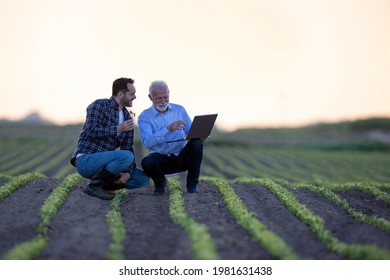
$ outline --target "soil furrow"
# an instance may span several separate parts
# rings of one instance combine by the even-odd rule
[[[384,201],[376,199],[375,197],[362,191],[356,190],[350,190],[346,191],[339,191],[335,192],[348,202],[351,207],[357,211],[359,211],[368,216],[375,216],[380,218],[384,218],[390,221],[390,205]]]
[[[169,214],[169,197],[168,193],[161,195],[152,195],[153,187],[149,186],[129,191],[129,195],[121,204],[122,219],[126,229],[126,239],[123,244],[125,251],[126,259],[151,260],[192,259],[192,253],[188,238],[185,232],[182,228],[171,221]]]
[[[191,194],[184,191],[185,206],[188,213],[194,220],[207,226],[210,234],[214,240],[217,247],[217,251],[221,259],[227,260],[232,259],[242,260],[246,259],[250,260],[257,259],[274,259],[271,255],[254,240],[253,240],[248,232],[247,232],[239,225],[226,207],[217,188],[201,182],[199,186],[201,193],[199,194]]]
[[[0,257],[11,249],[18,243],[28,241],[37,235],[38,231],[38,227],[41,222],[39,212],[40,208],[51,192],[62,180],[47,179],[42,180],[35,180],[18,189],[9,196],[0,202],[0,219],[1,223],[0,230]]]
[[[343,209],[338,205],[327,199],[318,193],[305,190],[288,189],[295,194],[302,204],[306,205],[313,213],[321,217],[325,222],[326,227],[332,231],[333,236],[346,243],[351,244],[355,243],[365,245],[370,244],[374,244],[383,249],[390,249],[390,236],[381,230],[372,225],[361,223],[357,221]]]
[[[236,194],[242,199],[248,210],[254,212],[257,218],[276,234],[280,236],[287,244],[291,246],[296,254],[303,259],[340,259],[341,257],[337,254],[328,250],[325,245],[320,241],[307,225],[304,224],[296,217],[270,192],[264,187],[256,185],[233,184]]]
[[[78,185],[69,195],[65,202],[61,206],[58,212],[49,225],[49,234],[50,240],[48,246],[37,259],[63,259],[61,260],[72,259],[76,260],[89,259],[93,260],[102,259],[107,259],[107,249],[111,241],[106,220],[106,215],[110,208],[109,201],[100,200],[85,194],[82,189],[88,182],[88,180],[83,180]]]

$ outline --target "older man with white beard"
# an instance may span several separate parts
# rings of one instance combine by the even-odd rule
[[[151,107],[143,111],[138,118],[139,132],[143,144],[150,152],[142,161],[142,167],[145,173],[153,179],[155,187],[154,194],[164,194],[167,183],[166,174],[172,174],[188,170],[186,187],[188,192],[193,193],[199,193],[198,185],[200,170],[203,154],[203,143],[204,139],[192,139],[188,142],[184,141],[169,142],[176,139],[185,139],[191,125],[191,120],[184,107],[177,104],[169,103],[169,96],[170,92],[167,84],[163,81],[153,81],[149,88],[149,97],[153,104]]]

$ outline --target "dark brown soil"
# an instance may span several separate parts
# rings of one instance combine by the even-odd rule
[[[129,195],[122,201],[121,212],[126,231],[126,238],[123,243],[126,259],[151,260],[192,259],[193,255],[186,232],[171,220],[169,214],[169,192],[161,196],[152,195],[152,185],[141,189],[129,191]],[[82,190],[89,180],[82,180],[60,207],[57,214],[51,221],[48,233],[50,238],[48,247],[41,252],[37,259],[87,259],[92,260],[107,259],[107,250],[111,240],[108,228],[106,215],[110,208],[110,202],[97,199],[86,195]],[[190,217],[206,226],[216,245],[217,251],[221,259],[236,259],[240,260],[251,259],[274,259],[271,255],[255,241],[251,237],[236,221],[225,206],[219,193],[216,188],[201,182],[200,186],[201,194],[189,194],[184,190],[185,207]],[[343,259],[339,255],[328,250],[312,231],[281,204],[277,198],[264,187],[241,184],[232,184],[235,191],[250,211],[254,212],[257,218],[287,243],[301,259]],[[39,209],[45,200],[62,180],[46,179],[28,183],[0,202],[0,257],[19,243],[31,240],[36,234],[40,222]],[[308,191],[290,189],[303,204],[325,220],[326,225],[336,237],[345,242],[364,244],[372,243],[382,248],[390,250],[390,235],[374,226],[360,223],[355,220],[340,207],[318,194]],[[379,201],[367,194],[355,191],[344,191],[341,195],[349,201],[351,206],[368,214],[373,214],[389,219],[390,213],[388,204]]]

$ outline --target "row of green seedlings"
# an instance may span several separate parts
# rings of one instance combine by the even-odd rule
[[[295,162],[305,172],[312,174],[317,174],[321,177],[330,179],[334,181],[345,181],[346,178],[351,181],[359,181],[368,179],[378,181],[388,181],[389,175],[387,166],[390,164],[390,158],[382,153],[366,153],[346,151],[321,151],[302,149],[294,149],[285,151],[279,150],[272,151],[272,155],[280,158],[279,160],[290,162]]]
[[[33,169],[33,172],[37,172],[44,173],[51,170],[53,168],[54,168],[63,162],[65,161],[63,160],[69,158],[72,153],[74,149],[74,147],[67,145],[69,146],[63,147],[62,151],[61,151],[57,153],[53,155],[55,156],[50,156],[47,160],[41,163],[40,165]],[[66,167],[72,167],[68,160],[66,163]],[[52,177],[58,178],[57,174]]]
[[[47,146],[42,150],[38,151],[34,149],[35,153],[31,155],[27,158],[16,158],[18,162],[14,162],[15,166],[6,170],[2,165],[2,172],[7,174],[14,175],[20,174],[24,172],[29,172],[29,171],[42,173],[52,168],[72,152],[67,142],[63,142],[56,145]]]
[[[33,239],[17,244],[8,252],[4,254],[3,259],[20,260],[24,259],[26,260],[35,258],[47,247],[50,239],[47,232],[47,229],[51,220],[56,214],[61,204],[65,201],[69,194],[77,185],[82,178],[79,174],[71,174],[64,179],[63,182],[56,187],[42,205],[39,212],[40,214],[41,221],[38,227],[38,234]],[[42,174],[40,178],[44,177]],[[19,176],[15,178],[16,180]]]
[[[194,259],[199,260],[213,260],[220,259],[216,250],[216,246],[213,240],[210,235],[206,226],[197,222],[191,218],[188,214],[185,209],[183,193],[180,184],[177,179],[173,178],[169,178],[168,182],[169,194],[169,211],[171,220],[182,227],[186,232],[188,236],[190,241]]]
[[[47,229],[50,222],[57,212],[58,209],[68,196],[70,191],[74,189],[82,178],[77,174],[73,174],[66,177],[62,183],[56,187],[44,203],[40,209],[40,214],[41,222],[38,228],[38,234],[32,240],[20,243],[4,255],[2,259],[32,259],[38,256],[47,246],[50,239],[47,233]],[[169,179],[170,197],[170,215],[172,220],[183,227],[188,234],[195,259],[219,259],[214,243],[207,231],[207,228],[203,225],[198,223],[188,216],[184,207],[184,201],[182,191],[180,185],[177,181]],[[108,248],[107,253],[108,259],[125,259],[124,249],[122,244],[126,237],[126,232],[120,210],[120,203],[128,194],[126,190],[119,190],[110,204],[110,210],[107,215],[108,230],[111,236],[112,241]],[[19,175],[1,188],[1,197],[4,198],[20,187],[32,180],[41,178],[45,178],[45,175],[37,173]]]
[[[40,143],[35,145],[24,145],[20,146],[17,150],[11,152],[16,153],[20,151],[24,151],[21,155],[13,156],[10,160],[5,163],[1,165],[1,172],[6,173],[11,175],[15,175],[30,171],[38,165],[44,160],[45,160],[54,153],[58,152],[58,148],[55,144],[48,149],[47,143]]]
[[[175,178],[169,178],[168,185],[170,191],[169,196],[169,209],[171,220],[183,227],[189,237],[194,259],[202,260],[209,259],[219,259],[215,245],[204,225],[198,223],[188,216],[184,206],[184,199],[180,184]],[[126,237],[126,230],[122,218],[120,210],[120,205],[123,200],[129,193],[123,189],[118,191],[110,205],[111,209],[107,215],[107,222],[109,226],[109,231],[112,241],[108,249],[108,258],[119,260],[125,258],[123,243]]]
[[[202,260],[219,258],[215,248],[215,245],[204,225],[198,223],[188,216],[184,206],[184,199],[180,184],[176,179],[170,178],[168,182],[168,186],[170,191],[169,196],[169,208],[171,220],[183,227],[189,237],[194,259]],[[129,193],[123,189],[118,191],[110,205],[111,209],[107,215],[107,222],[109,226],[109,231],[112,241],[108,249],[108,258],[118,260],[125,258],[123,243],[126,237],[126,230],[122,218],[120,210],[120,205],[123,200]]]
[[[29,182],[34,180],[46,178],[46,176],[40,173],[28,173],[13,177],[9,175],[1,175],[0,179],[7,180],[9,181],[0,187],[0,201],[10,195],[19,188]]]
[[[302,168],[297,166],[294,161],[282,160],[273,155],[268,155],[264,153],[258,154],[258,150],[248,148],[250,151],[231,148],[229,152],[223,151],[219,148],[213,148],[214,149],[210,149],[205,156],[211,165],[215,167],[216,172],[209,171],[204,173],[210,176],[225,178],[235,178],[244,176],[263,177],[265,176],[270,177],[275,176],[282,177],[287,180],[296,181],[301,181],[309,176],[320,176],[315,174],[306,172]],[[285,155],[290,151],[284,151]]]
[[[170,191],[169,196],[169,201],[170,217],[174,222],[183,227],[189,237],[194,259],[202,260],[209,259],[219,259],[218,255],[216,252],[215,245],[204,225],[198,223],[188,216],[184,206],[184,200],[182,191],[179,182],[175,179],[169,178],[168,185]],[[119,260],[125,258],[123,243],[126,237],[126,230],[122,218],[120,210],[120,204],[128,194],[127,190],[118,190],[110,205],[111,209],[107,215],[107,220],[109,227],[109,232],[113,242],[109,245],[108,254],[108,258]]]
[[[20,141],[13,141],[6,139],[0,137],[0,148],[1,154],[0,161],[0,165],[2,169],[10,168],[12,165],[12,161],[19,162],[19,157],[24,156],[27,152],[34,153],[38,149],[43,147],[42,141],[34,141],[27,143]]]
[[[60,169],[52,176],[55,178],[63,178],[75,172],[75,167],[68,162],[67,163],[66,165],[65,165]]]
[[[71,174],[65,178],[63,182],[53,190],[51,194],[40,208],[40,214],[41,222],[38,227],[38,234],[32,240],[18,244],[11,250],[3,256],[3,259],[31,259],[37,256],[47,247],[49,240],[47,233],[47,228],[51,220],[56,214],[58,209],[68,196],[70,192],[74,189],[82,178],[77,174]],[[112,241],[108,249],[108,259],[124,259],[122,242],[125,238],[125,230],[119,209],[120,202],[127,196],[126,190],[120,190],[110,204],[111,209],[107,214],[107,220]],[[0,200],[10,195],[16,190],[22,186],[33,180],[46,178],[46,176],[40,173],[28,173],[17,176],[0,188]]]
[[[108,227],[108,230],[111,236],[111,242],[109,246],[107,251],[107,255],[108,259],[115,260],[121,260],[125,259],[125,255],[124,251],[123,242],[126,238],[126,230],[123,221],[120,209],[120,205],[123,200],[128,196],[128,192],[124,189],[122,189],[117,191],[116,195],[110,203],[110,210],[106,215]]]
[[[290,160],[291,161],[282,160],[272,153],[267,155],[267,151],[259,150],[253,147],[244,149],[234,148],[229,149],[229,151],[225,151],[217,147],[206,152],[206,157],[216,168],[219,172],[223,172],[225,176],[221,176],[218,174],[207,174],[214,177],[235,178],[245,176],[263,177],[266,176],[280,176],[286,179],[294,181],[300,180],[307,175],[302,168],[298,168],[294,161]],[[287,151],[283,151],[284,155],[290,153],[288,149]]]
[[[390,190],[390,184],[381,183],[373,182],[351,182],[339,184],[332,183],[330,182],[318,181],[313,184],[318,186],[322,186],[334,191],[347,190],[358,190],[369,194],[373,196],[378,200],[381,200],[387,203],[390,203],[390,193],[385,192]]]
[[[300,259],[294,252],[292,248],[285,243],[283,239],[266,227],[262,222],[257,219],[253,213],[249,212],[247,208],[239,197],[237,196],[232,187],[225,179],[213,177],[201,177],[202,180],[216,187],[220,193],[225,204],[228,209],[235,218],[238,224],[240,224],[252,237],[256,241],[274,257],[278,259]]]
[[[298,259],[291,248],[278,236],[266,228],[266,226],[256,219],[252,213],[250,213],[242,202],[234,192],[231,186],[223,179],[207,177],[202,177],[202,179],[216,186],[222,195],[224,202],[239,224],[250,233],[252,237],[256,240],[276,258],[283,259]],[[176,179],[170,178],[168,182],[169,192],[169,211],[172,221],[181,226],[186,232],[190,240],[192,250],[194,259],[202,260],[215,259],[219,259],[215,244],[208,232],[207,227],[197,222],[190,217],[185,209],[183,194],[180,184]],[[126,236],[124,225],[121,219],[119,207],[120,201],[128,193],[124,191],[118,197],[118,193],[110,205],[112,209],[107,216],[111,235],[114,242],[110,246],[109,253],[110,259],[124,259],[122,243]]]
[[[238,178],[233,181],[239,183],[252,184],[266,187],[270,191],[279,199],[281,203],[287,207],[292,213],[304,223],[307,224],[314,234],[326,245],[329,250],[334,251],[345,258],[352,259],[390,259],[390,253],[388,250],[382,249],[374,245],[347,244],[334,237],[329,229],[326,228],[324,220],[320,216],[316,215],[309,209],[305,205],[301,204],[296,196],[288,190],[272,180],[265,178]]]
[[[28,145],[20,145],[16,148],[11,148],[3,151],[5,151],[0,160],[1,172],[10,174],[10,171],[18,166],[23,165],[38,155],[43,153],[47,148],[45,143],[39,142],[40,143],[34,142],[34,144]]]
[[[291,187],[307,190],[311,191],[316,192],[322,195],[326,198],[340,206],[349,214],[355,219],[360,222],[370,224],[375,226],[381,229],[387,233],[390,233],[390,221],[385,219],[374,216],[368,216],[363,213],[352,208],[346,200],[342,198],[337,194],[329,188],[323,185],[303,184],[291,184]],[[387,202],[390,203],[390,195],[385,192],[383,192],[376,188],[367,184],[356,184],[354,189],[359,189],[358,186],[366,192],[374,196]]]
[[[206,175],[213,176],[233,178],[244,176],[263,177],[281,177],[287,180],[298,182],[325,179],[342,182],[346,179],[356,181],[369,179],[384,182],[389,180],[389,173],[385,167],[390,164],[390,160],[382,159],[382,165],[379,165],[375,158],[381,159],[382,154],[374,154],[335,152],[331,154],[322,151],[300,150],[295,149],[267,150],[263,148],[250,147],[248,148],[230,148],[228,152],[219,147],[212,147],[204,155],[218,173],[207,172]],[[355,165],[357,161],[360,165]],[[343,169],[338,167],[343,165]]]

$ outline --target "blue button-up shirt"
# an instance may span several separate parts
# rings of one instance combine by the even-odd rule
[[[178,155],[186,144],[186,141],[177,141],[179,142],[165,143],[168,141],[180,139],[184,139],[188,133],[192,122],[189,116],[183,106],[176,104],[169,103],[167,111],[164,113],[160,113],[152,106],[141,113],[138,119],[138,122],[140,137],[145,148],[149,149],[151,153],[155,152],[167,155],[173,154]],[[175,130],[171,132],[167,129],[167,126],[178,120],[182,120],[185,122],[185,126],[183,130]]]

